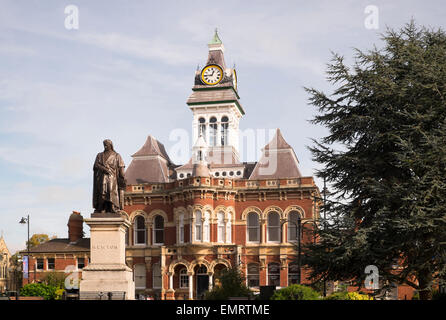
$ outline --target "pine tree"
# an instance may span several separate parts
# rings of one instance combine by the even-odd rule
[[[429,299],[432,285],[445,279],[446,208],[446,34],[442,29],[435,30],[418,26],[412,21],[399,30],[388,29],[382,36],[384,45],[382,49],[375,48],[366,52],[356,49],[352,68],[346,65],[342,56],[335,53],[327,71],[328,81],[335,87],[330,95],[313,88],[305,88],[310,95],[310,103],[319,110],[312,123],[328,127],[329,134],[319,140],[313,140],[314,145],[310,147],[314,160],[323,164],[323,168],[316,173],[320,177],[324,177],[331,186],[335,202],[326,207],[329,217],[318,230],[320,242],[305,247],[304,263],[312,269],[311,277],[314,281],[327,280],[352,280],[359,286],[367,276],[364,272],[366,265],[378,266],[380,281],[385,284],[407,284],[419,291],[421,299]]]

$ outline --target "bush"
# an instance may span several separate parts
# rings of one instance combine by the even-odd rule
[[[217,285],[215,285],[213,289],[205,294],[205,300],[226,300],[231,297],[249,297],[251,293],[248,287],[246,287],[243,275],[242,275],[238,269],[233,268],[231,269],[222,271],[222,272],[216,279],[220,283]]]
[[[20,295],[23,296],[33,296],[44,297],[45,300],[52,300],[56,299],[57,296],[56,291],[60,288],[42,283],[33,283],[29,284],[26,284],[20,291]]]
[[[318,300],[320,297],[318,292],[309,287],[301,285],[294,284],[287,287],[276,291],[271,298],[271,300]]]
[[[434,290],[432,294],[432,300],[446,300],[446,293],[443,293],[437,290]]]
[[[342,291],[344,292],[336,292],[325,298],[325,300],[374,300],[374,298],[366,294],[361,294],[357,292],[348,292]]]

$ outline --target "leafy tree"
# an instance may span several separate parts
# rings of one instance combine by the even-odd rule
[[[327,297],[323,300],[374,300],[373,298],[368,295],[355,292],[336,292]]]
[[[306,286],[294,284],[276,291],[275,291],[270,300],[319,300],[320,296],[318,292],[311,288]]]
[[[53,271],[54,272],[49,272],[45,273],[44,277],[42,278],[42,282],[48,285],[53,286],[57,288],[64,288],[66,275],[62,273]]]
[[[31,248],[41,244],[50,240],[48,235],[46,234],[33,234],[29,240],[29,247]]]
[[[305,88],[310,95],[310,103],[320,111],[311,122],[327,127],[330,133],[310,146],[314,159],[325,167],[317,172],[318,177],[324,177],[334,190],[333,201],[326,208],[329,216],[318,231],[319,243],[306,246],[303,260],[312,270],[311,276],[312,280],[354,280],[359,287],[367,275],[363,271],[368,264],[378,266],[380,279],[383,284],[405,283],[420,291],[420,299],[430,299],[432,284],[438,280],[440,284],[445,275],[446,209],[446,35],[443,30],[433,30],[418,26],[412,21],[398,31],[389,29],[382,35],[383,49],[375,48],[366,52],[357,49],[352,68],[348,67],[341,56],[334,54],[327,72],[328,80],[335,88],[330,95],[312,88]]]
[[[212,290],[207,292],[205,295],[205,300],[226,300],[231,297],[246,297],[250,296],[251,291],[246,286],[244,277],[240,271],[236,268],[231,268],[221,272],[216,279],[219,285],[215,285]]]

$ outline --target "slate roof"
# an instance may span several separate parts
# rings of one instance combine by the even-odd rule
[[[280,129],[276,129],[276,132],[272,140],[262,149],[263,153],[261,158],[253,170],[249,178],[250,180],[265,179],[296,178],[300,177],[302,176],[298,167],[299,162],[291,146],[286,142],[281,133]]]
[[[165,149],[164,145],[154,138],[153,136],[149,135],[144,145],[136,153],[132,155],[132,160],[125,173],[125,176],[128,184],[159,183],[169,182],[172,174],[171,166],[174,166],[169,157]]]
[[[34,247],[30,248],[30,253],[57,253],[78,252],[90,252],[90,238],[80,238],[77,242],[70,244],[68,238],[55,238],[57,239],[52,239],[48,241]],[[21,253],[26,254],[28,250],[22,250]]]

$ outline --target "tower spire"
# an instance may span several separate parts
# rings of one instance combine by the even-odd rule
[[[215,28],[214,36],[213,37],[209,43],[208,43],[209,45],[222,44],[222,42],[218,34],[218,30],[219,29]]]

